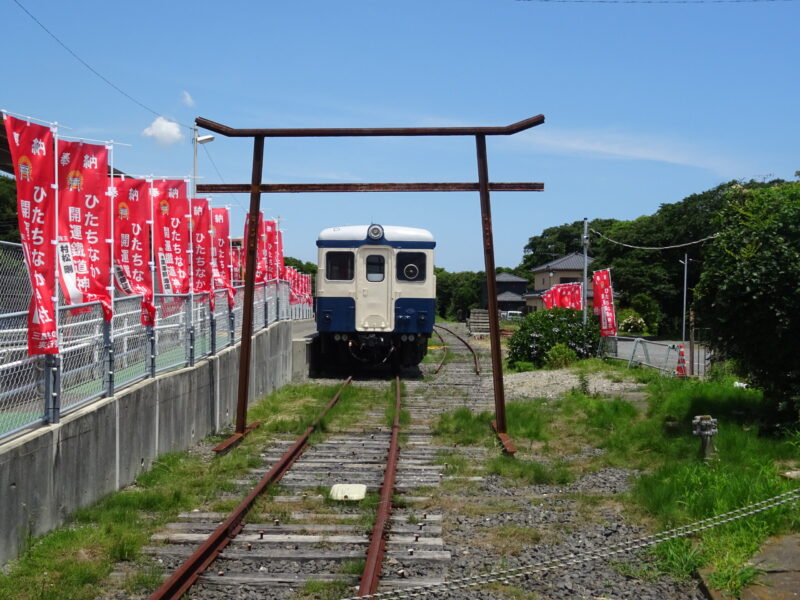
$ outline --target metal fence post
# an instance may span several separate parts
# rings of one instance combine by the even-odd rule
[[[212,291],[209,298],[209,302],[206,304],[209,316],[209,320],[210,342],[209,341],[210,354],[212,355],[216,354],[216,324],[215,311],[211,307],[211,302],[210,302],[213,297],[214,292]]]
[[[628,368],[631,368],[633,364],[634,360],[634,355],[635,357],[637,347],[640,341],[640,338],[636,338],[634,341],[634,344],[632,349],[630,358],[628,364]]]
[[[103,320],[103,327],[104,353],[105,354],[104,367],[104,386],[108,397],[113,396],[115,391],[114,376],[115,361],[114,356],[114,346],[111,331],[111,322]]]
[[[187,344],[188,342],[187,354],[188,366],[194,366],[194,354],[195,332],[193,324],[193,294],[190,294],[188,298],[187,307],[188,307],[187,318]]]
[[[45,389],[45,421],[52,424],[58,423],[60,419],[60,394],[61,390],[60,369],[60,355],[47,354],[45,357],[44,385]]]
[[[266,283],[264,285],[264,328],[269,327],[269,290]]]
[[[154,326],[146,326],[149,349],[149,370],[151,378],[155,378],[156,374],[156,331]]]
[[[229,342],[228,346],[230,347],[235,344],[235,314],[234,309],[229,303],[228,308],[228,326]]]

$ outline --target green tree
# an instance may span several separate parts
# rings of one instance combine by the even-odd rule
[[[20,234],[18,226],[17,213],[16,185],[14,179],[0,174],[0,241],[16,242],[20,243]]]
[[[290,266],[294,268],[301,273],[310,275],[315,276],[317,272],[317,264],[310,262],[304,262],[298,259],[292,257],[286,256],[284,259],[284,263],[286,266]]]
[[[800,295],[797,290],[800,279],[800,183],[776,183],[772,185],[750,188],[732,185],[728,193],[728,202],[719,219],[720,234],[708,250],[701,279],[696,289],[694,305],[703,325],[711,328],[711,346],[724,357],[735,359],[755,384],[762,388],[777,412],[790,411],[793,418],[797,418],[800,405],[800,360],[797,345],[800,335]]]

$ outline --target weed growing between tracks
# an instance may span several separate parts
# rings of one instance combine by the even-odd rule
[[[798,487],[796,483],[781,477],[779,472],[800,467],[800,433],[777,437],[758,434],[765,413],[760,392],[735,388],[730,377],[712,381],[680,380],[658,376],[642,370],[624,371],[595,360],[578,363],[578,375],[605,371],[611,380],[634,378],[645,384],[646,399],[632,402],[622,398],[587,394],[588,386],[579,386],[555,400],[536,399],[506,403],[508,433],[521,450],[514,459],[498,455],[488,413],[475,414],[464,407],[441,416],[435,427],[438,442],[455,446],[491,448],[490,457],[479,465],[457,457],[458,447],[442,456],[451,474],[493,473],[503,477],[504,485],[525,486],[535,483],[563,484],[604,468],[634,469],[642,472],[628,492],[613,496],[629,517],[658,531],[700,520]],[[646,579],[668,575],[685,580],[702,567],[711,569],[711,585],[735,595],[758,576],[758,569],[746,562],[769,536],[800,529],[800,513],[791,505],[765,512],[689,538],[664,543],[651,550],[651,562],[614,563],[621,573]],[[718,451],[715,459],[706,463],[699,458],[699,438],[692,435],[691,418],[699,414],[710,414],[719,420],[719,434],[713,438]],[[581,452],[588,448],[603,449],[603,453]]]
[[[245,476],[251,469],[262,465],[261,455],[266,444],[279,435],[299,433],[305,429],[323,406],[330,400],[337,388],[311,385],[285,386],[253,406],[247,422],[259,420],[265,424],[249,434],[239,446],[225,455],[213,457],[209,449],[227,436],[214,436],[190,451],[162,455],[126,489],[107,496],[92,506],[77,511],[67,524],[48,534],[32,540],[29,548],[0,575],[0,597],[18,600],[91,600],[104,593],[124,591],[128,596],[154,590],[164,576],[160,568],[142,556],[141,549],[150,543],[150,536],[180,513],[202,507],[208,510],[229,510],[238,504],[245,495],[232,482]],[[381,392],[350,386],[344,390],[340,401],[324,421],[323,429],[328,430],[346,426],[359,418],[361,413],[384,402]],[[116,568],[128,573],[123,583],[111,583],[105,578]]]

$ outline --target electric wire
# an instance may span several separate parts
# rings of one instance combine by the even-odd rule
[[[203,145],[203,148],[217,175],[221,182],[224,184],[226,183],[221,173],[211,155],[206,145]],[[248,212],[234,194],[227,194],[239,207],[242,210],[247,214]]]
[[[521,1],[544,3],[581,4],[682,4],[687,5],[698,4],[749,4],[772,3],[782,3],[795,2],[798,0],[516,0]]]
[[[591,232],[612,243],[628,248],[653,251],[667,250],[681,248],[706,242],[719,236],[719,232],[710,236],[697,240],[685,243],[668,246],[657,247],[641,246],[628,244],[614,240],[595,230],[590,228]]]
[[[80,63],[95,75],[119,93],[142,108],[158,117],[164,116],[157,111],[146,105],[123,90],[95,69],[62,41],[40,21],[18,0],[13,0],[34,22]],[[191,126],[175,121],[179,125],[188,129],[193,129]]]

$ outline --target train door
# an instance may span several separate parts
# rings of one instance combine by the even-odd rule
[[[363,331],[392,331],[394,327],[393,320],[394,316],[392,295],[393,289],[392,251],[388,248],[368,247],[358,249],[356,276],[356,330]]]

